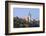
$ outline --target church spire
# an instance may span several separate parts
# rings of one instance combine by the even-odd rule
[[[31,18],[31,14],[29,9],[28,17],[29,15]]]
[[[30,23],[31,19],[31,14],[29,9],[29,14],[28,12],[29,19],[28,19]]]

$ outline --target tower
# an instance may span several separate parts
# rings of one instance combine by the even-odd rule
[[[30,23],[31,19],[31,14],[29,10],[28,16],[30,17],[28,19]]]

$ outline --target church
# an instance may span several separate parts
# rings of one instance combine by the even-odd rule
[[[29,10],[28,17],[28,21],[30,22],[34,20],[32,19],[30,11]]]

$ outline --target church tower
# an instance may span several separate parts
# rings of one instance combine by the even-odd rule
[[[31,14],[29,10],[28,16],[30,17],[28,19],[30,23],[31,21]]]

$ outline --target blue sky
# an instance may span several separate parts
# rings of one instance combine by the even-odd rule
[[[21,16],[28,16],[30,10],[31,16],[34,20],[35,19],[37,19],[35,18],[39,19],[39,14],[40,16],[39,12],[40,14],[39,10],[40,12],[39,8],[13,8],[13,16],[15,17],[16,16],[20,17]]]

